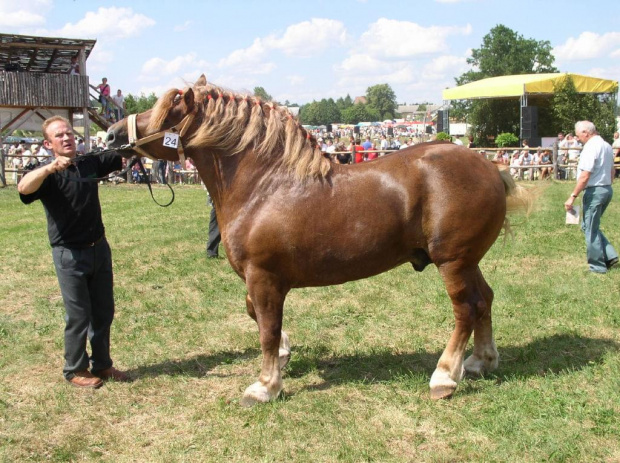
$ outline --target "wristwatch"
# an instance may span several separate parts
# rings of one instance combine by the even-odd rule
[[[573,193],[572,195],[571,193],[571,197],[576,198],[579,196]]]

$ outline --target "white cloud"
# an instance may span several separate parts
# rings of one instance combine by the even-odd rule
[[[454,85],[453,77],[466,71],[469,67],[466,60],[472,51],[468,50],[459,56],[447,53],[449,49],[447,39],[449,35],[468,35],[471,31],[471,26],[459,27],[422,27],[412,22],[387,20],[382,18],[372,24],[362,37],[361,46],[351,51],[350,55],[332,69],[338,77],[337,87],[352,94],[358,95],[364,94],[368,86],[383,82],[389,83],[397,93],[399,99],[406,101],[423,96],[432,101],[440,97],[441,89]],[[434,55],[428,60],[428,52]]]
[[[601,35],[593,32],[582,32],[577,38],[570,37],[565,43],[554,48],[553,53],[558,61],[568,61],[594,59],[604,57],[607,55],[616,56],[620,51],[620,32],[610,32]]]
[[[56,32],[62,37],[79,38],[91,38],[100,37],[105,38],[105,41],[111,41],[138,36],[144,29],[155,25],[154,20],[140,13],[134,13],[131,8],[121,8],[113,7],[107,8],[101,7],[95,12],[87,12],[85,16],[81,20],[74,24],[69,23]]]
[[[313,18],[310,21],[306,21],[289,26],[281,37],[270,36],[265,39],[265,42],[269,48],[278,49],[290,56],[296,56],[307,57],[315,55],[331,47],[344,45],[347,39],[347,34],[344,24],[340,21],[329,19]]]
[[[0,0],[0,27],[17,28],[29,28],[42,26],[46,23],[45,15],[51,6],[51,0],[24,0],[20,1],[10,0]]]
[[[176,32],[180,32],[188,30],[193,24],[193,21],[189,20],[188,20],[181,24],[177,25],[174,27],[174,31]]]
[[[155,82],[159,81],[163,78],[169,78],[172,76],[184,76],[184,78],[194,79],[198,77],[201,73],[206,71],[209,66],[207,61],[199,59],[196,54],[192,52],[184,55],[180,55],[170,60],[166,60],[159,57],[154,57],[146,61],[142,66],[140,74],[137,79],[139,82]]]
[[[381,61],[374,58],[368,54],[356,53],[343,60],[341,64],[334,67],[337,72],[348,73],[365,73],[363,74],[371,73],[375,69],[379,69],[384,65]]]
[[[438,26],[424,27],[412,22],[381,18],[372,24],[368,30],[362,34],[360,49],[378,58],[385,59],[405,59],[424,55],[440,53],[448,50],[447,37],[451,35],[469,35],[472,29],[470,25],[463,27],[444,27]]]
[[[272,52],[280,51],[288,56],[299,57],[307,57],[314,56],[331,47],[343,45],[347,39],[347,34],[342,22],[328,19],[314,18],[313,19],[289,26],[281,36],[274,34],[263,37],[255,38],[253,42],[249,47],[236,50],[218,62],[218,69],[232,73],[240,73],[256,75],[270,74],[277,66],[269,59]]]
[[[616,63],[610,63],[612,66],[604,68],[598,67],[589,69],[588,71],[584,73],[585,75],[599,78],[613,80],[617,81],[620,74],[620,64]]]
[[[88,72],[95,70],[104,70],[108,65],[114,61],[114,54],[108,47],[104,42],[97,42],[90,55],[88,61]]]
[[[469,66],[466,61],[466,58],[461,56],[443,55],[433,59],[423,67],[422,74],[423,78],[428,80],[439,79],[444,79],[448,77],[461,75],[469,69]]]
[[[304,83],[306,79],[304,76],[294,75],[289,75],[285,77],[288,81],[290,85],[294,86],[298,86]]]
[[[261,62],[267,53],[267,48],[262,38],[256,38],[250,47],[243,49],[239,49],[232,52],[227,57],[222,59],[218,62],[218,66],[222,68],[237,67],[245,67],[255,65]]]

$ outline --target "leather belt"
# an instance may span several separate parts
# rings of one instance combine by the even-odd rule
[[[87,249],[95,246],[102,242],[105,238],[105,235],[102,235],[102,236],[93,242],[81,244],[59,245],[67,248],[80,249]]]

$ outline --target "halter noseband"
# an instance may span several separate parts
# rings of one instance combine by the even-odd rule
[[[127,125],[128,141],[131,148],[132,149],[149,158],[156,160],[140,146],[165,136],[165,133],[178,133],[179,137],[178,142],[177,153],[182,166],[185,164],[185,159],[184,150],[181,138],[183,137],[192,123],[195,117],[195,110],[193,112],[187,115],[177,124],[167,129],[155,133],[143,138],[139,138],[137,131],[137,118],[138,114],[132,114],[128,116]],[[180,131],[177,127],[180,126]]]

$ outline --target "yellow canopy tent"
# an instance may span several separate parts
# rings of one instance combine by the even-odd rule
[[[512,98],[535,94],[554,94],[554,85],[571,76],[577,91],[581,93],[615,93],[618,89],[618,81],[609,80],[569,73],[547,73],[545,74],[532,74],[503,76],[484,79],[453,88],[443,90],[443,100],[452,100],[486,98]]]
[[[578,93],[612,94],[614,99],[618,90],[618,81],[609,80],[569,73],[547,73],[543,74],[532,74],[503,76],[484,79],[442,91],[444,100],[495,99],[520,99],[520,123],[521,127],[520,138],[529,140],[535,143],[540,140],[538,133],[538,108],[534,106],[528,106],[528,96],[552,96],[555,92],[555,87],[565,79],[571,77]],[[442,111],[442,122],[441,127],[449,127],[449,120],[448,111]]]

